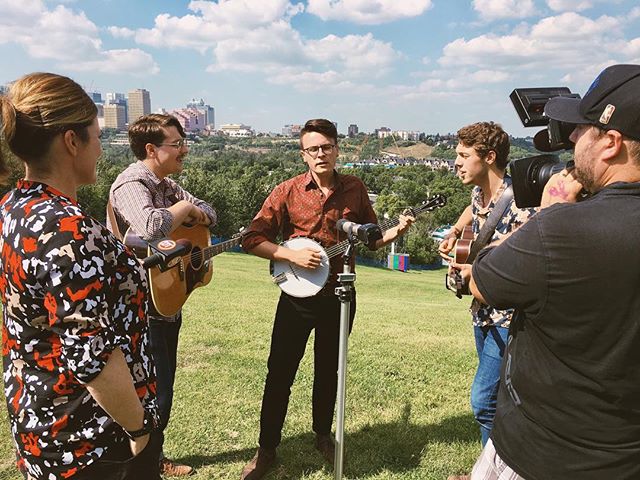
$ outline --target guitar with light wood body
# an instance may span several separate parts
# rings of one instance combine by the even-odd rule
[[[211,258],[240,245],[242,237],[239,233],[229,240],[211,246],[211,234],[207,226],[198,225],[181,225],[168,236],[173,240],[186,239],[193,245],[190,253],[180,258],[176,265],[164,270],[158,266],[150,268],[148,272],[149,288],[154,306],[160,315],[173,316],[178,312],[194,289],[207,285],[211,281],[213,273]],[[130,228],[125,232],[124,241],[125,245],[129,246],[140,259],[151,255],[148,243]]]

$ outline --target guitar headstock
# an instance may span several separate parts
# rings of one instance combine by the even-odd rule
[[[443,206],[446,205],[446,197],[440,194],[436,194],[431,197],[427,200],[423,201],[419,206],[408,208],[403,211],[403,214],[410,215],[415,217],[419,214],[434,210]]]

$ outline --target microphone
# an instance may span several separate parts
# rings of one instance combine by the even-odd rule
[[[142,266],[147,269],[157,266],[163,271],[176,265],[181,257],[191,251],[192,247],[192,243],[186,239],[179,239],[176,241],[166,238],[149,243],[149,247],[154,253],[142,260]]]
[[[339,231],[342,231],[366,244],[368,244],[382,238],[382,232],[379,226],[373,223],[363,224],[355,223],[343,218],[337,221],[336,226]]]

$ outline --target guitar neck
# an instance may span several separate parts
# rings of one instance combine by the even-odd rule
[[[205,262],[210,259],[217,255],[227,251],[239,245],[242,239],[240,235],[236,238],[233,238],[229,240],[207,247],[202,250],[202,254]]]

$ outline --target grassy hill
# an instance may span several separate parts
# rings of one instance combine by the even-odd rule
[[[449,474],[469,471],[480,450],[479,433],[470,412],[468,396],[476,362],[467,298],[461,301],[443,288],[444,271],[411,271],[404,273],[367,267],[357,267],[358,311],[350,340],[347,388],[344,478],[351,479],[444,480]],[[194,465],[198,471],[193,480],[239,478],[242,467],[252,457],[257,443],[260,407],[273,317],[279,291],[270,281],[267,261],[241,253],[226,253],[214,258],[214,278],[208,286],[196,290],[185,306],[173,416],[167,434],[166,452],[169,457]],[[312,344],[309,345],[294,386],[277,465],[267,479],[333,479],[333,473],[314,449],[311,428]],[[20,480],[13,464],[12,442],[5,415],[0,425],[0,479]]]

